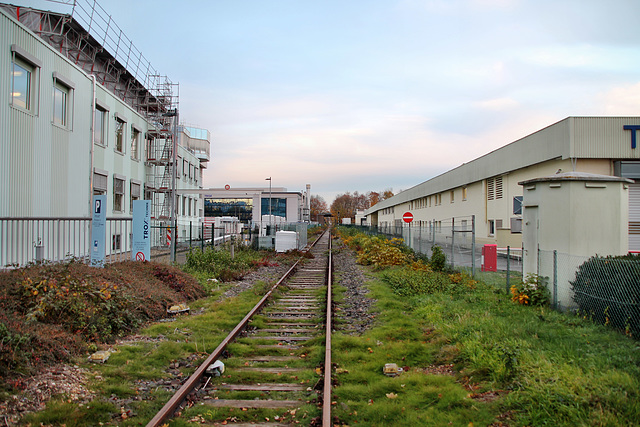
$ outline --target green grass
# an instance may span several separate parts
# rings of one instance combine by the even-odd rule
[[[635,425],[640,418],[640,344],[630,338],[581,318],[540,308],[522,306],[512,302],[505,293],[504,276],[489,275],[490,285],[480,283],[472,290],[449,293],[445,291],[401,297],[382,279],[390,276],[381,271],[368,285],[377,302],[378,325],[361,336],[335,336],[333,345],[334,351],[333,361],[346,372],[336,375],[335,399],[343,404],[334,407],[334,413],[344,424],[357,425],[487,425],[497,421],[507,422],[511,425]],[[420,371],[429,365],[454,364],[455,375],[430,375]],[[385,377],[381,371],[385,363],[395,363],[410,369],[396,378]],[[471,398],[492,391],[500,397],[488,400]],[[400,282],[392,279],[393,287]]]

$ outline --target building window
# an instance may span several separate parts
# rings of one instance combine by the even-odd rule
[[[121,235],[119,234],[113,234],[112,237],[112,251],[122,250],[121,249]]]
[[[442,202],[442,193],[438,193],[436,196],[436,206],[440,206]]]
[[[72,116],[73,96],[73,92],[75,85],[70,81],[55,71],[53,74],[53,123],[61,127],[70,128],[70,119]]]
[[[63,127],[67,127],[67,105],[69,94],[67,89],[60,85],[56,84],[53,89],[53,123]]]
[[[455,194],[454,190],[451,190],[450,193],[450,203],[454,203],[455,195]]]
[[[108,172],[96,170],[94,168],[93,177],[93,195],[102,195],[107,193],[107,188]]]
[[[115,149],[117,152],[124,153],[124,129],[125,121],[118,117],[116,117],[115,138]]]
[[[125,182],[124,178],[114,176],[113,183],[113,188],[114,192],[113,197],[113,210],[116,212],[123,212],[124,188]]]
[[[15,59],[12,65],[12,105],[28,110],[31,110],[31,97],[32,83],[33,67],[30,67],[26,64]]]
[[[135,160],[139,160],[139,156],[140,138],[141,132],[139,129],[132,125],[131,134],[131,158]]]
[[[34,56],[29,53],[18,45],[12,44],[11,49],[12,54],[11,61],[11,79],[10,83],[11,97],[11,106],[27,111],[33,114],[37,114],[37,110],[39,71],[42,66],[42,62]]]
[[[462,200],[465,201],[467,200],[467,187],[462,187]]]
[[[516,215],[520,215],[522,214],[522,210],[523,196],[514,196],[513,201],[513,214]]]
[[[95,124],[94,125],[94,143],[100,145],[105,146],[107,145],[106,132],[106,127],[107,123],[106,118],[108,115],[108,111],[104,108],[97,105],[96,106],[94,117]]]
[[[141,183],[133,180],[131,180],[130,185],[130,194],[131,200],[130,207],[130,211],[133,212],[133,202],[140,199],[141,191]]]
[[[495,235],[495,224],[494,220],[489,220],[488,223],[488,228],[489,233],[487,233],[491,236]]]

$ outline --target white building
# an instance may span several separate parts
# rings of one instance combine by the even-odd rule
[[[29,248],[43,239],[42,235],[54,219],[79,235],[72,238],[80,241],[87,236],[92,195],[106,194],[108,218],[125,221],[130,218],[134,199],[152,200],[152,217],[161,222],[174,217],[179,225],[201,220],[203,208],[202,200],[196,196],[173,197],[178,189],[202,188],[202,173],[209,159],[210,134],[205,130],[178,125],[179,102],[176,84],[158,73],[95,2],[75,1],[72,15],[39,10],[0,3],[0,79],[5,82],[0,88],[0,188],[1,264],[30,261]],[[110,229],[110,251],[126,251],[130,230],[125,222]],[[59,259],[68,253],[82,255],[81,242],[55,249],[46,248],[46,258]],[[67,231],[59,229],[45,238],[44,245],[59,244]]]
[[[426,228],[440,225],[451,218],[475,215],[476,242],[480,244],[492,243],[502,247],[520,247],[522,243],[521,232],[523,187],[517,183],[561,172],[580,172],[636,179],[640,179],[640,148],[636,145],[637,132],[640,128],[640,117],[569,117],[543,129],[415,186],[377,204],[366,210],[367,224],[377,226],[403,226],[403,213],[410,212],[413,216],[412,226]],[[640,250],[640,184],[631,184],[629,190],[629,250]]]

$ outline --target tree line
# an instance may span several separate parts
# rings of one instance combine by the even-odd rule
[[[337,196],[328,208],[326,201],[320,196],[316,195],[312,195],[310,201],[310,212],[312,221],[319,221],[323,215],[330,212],[336,222],[341,223],[343,218],[348,218],[355,219],[356,211],[367,209],[381,201],[394,196],[393,192],[390,188],[381,192],[369,191],[365,193],[353,192],[347,192]]]

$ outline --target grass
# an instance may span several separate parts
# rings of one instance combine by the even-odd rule
[[[340,369],[336,377],[335,399],[343,404],[334,407],[334,413],[344,425],[388,425],[390,419],[397,425],[468,425],[488,425],[494,422],[507,422],[512,425],[634,425],[640,417],[640,344],[636,341],[584,319],[539,308],[526,307],[513,303],[504,292],[504,284],[497,283],[497,288],[480,282],[475,290],[459,293],[438,292],[399,298],[383,280],[384,272],[370,273],[377,277],[368,284],[372,297],[377,299],[378,325],[361,336],[336,336],[333,343],[334,353],[333,359]],[[409,371],[394,378],[385,377],[381,372],[385,362],[407,367]],[[455,375],[429,374],[429,366],[453,365]],[[488,401],[481,396],[492,395]]]

